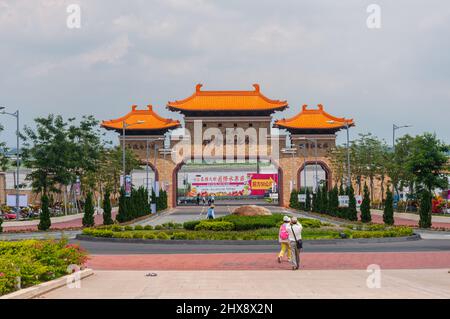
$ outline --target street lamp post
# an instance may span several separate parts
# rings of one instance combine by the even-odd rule
[[[395,124],[393,124],[393,130],[392,141],[393,151],[395,151],[395,134],[396,130],[403,128],[411,127],[411,125],[406,125],[398,126]]]
[[[16,171],[16,186],[15,184],[16,192],[16,220],[19,220],[20,216],[19,209],[19,199],[20,193],[19,188],[19,184],[20,162],[19,156],[20,152],[20,136],[19,129],[20,125],[19,118],[19,110],[13,113],[11,113],[4,111],[5,107],[0,107],[1,112],[0,113],[1,114],[9,115],[15,117],[16,117]]]
[[[138,121],[134,123],[129,124],[128,125],[124,119],[122,122],[123,129],[122,134],[122,147],[123,175],[123,179],[122,186],[126,187],[125,186],[126,166],[126,149],[125,145],[126,129],[131,126],[145,123],[145,121]]]

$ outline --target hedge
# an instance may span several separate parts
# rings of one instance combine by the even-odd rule
[[[231,222],[223,221],[210,221],[212,222],[205,221],[201,221],[200,223],[195,226],[195,231],[207,230],[216,231],[230,231],[235,229],[235,224]]]

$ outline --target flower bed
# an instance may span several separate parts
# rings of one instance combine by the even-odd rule
[[[53,241],[55,240],[46,240],[42,241],[36,240],[28,240],[16,242],[0,242],[0,295],[7,294],[16,290],[17,278],[20,278],[21,288],[26,288],[40,283],[58,278],[68,274],[68,270],[69,265],[77,265],[82,267],[87,260],[87,253],[77,245],[67,244],[67,240]]]

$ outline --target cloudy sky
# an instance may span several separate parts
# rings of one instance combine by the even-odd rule
[[[352,131],[352,138],[363,132],[371,132],[391,143],[392,123],[414,125],[400,132],[416,134],[426,131],[434,132],[443,140],[450,143],[450,2],[443,0],[405,0],[387,1],[375,0],[309,1],[289,0],[113,0],[0,0],[0,104],[14,112],[18,107],[22,114],[22,123],[30,125],[34,118],[52,113],[61,114],[66,117],[90,114],[101,120],[122,116],[133,103],[145,107],[149,102],[164,116],[171,114],[165,108],[167,101],[184,98],[192,94],[196,83],[204,83],[204,89],[223,89],[252,90],[252,83],[259,83],[264,94],[271,98],[288,100],[290,109],[277,117],[289,117],[298,112],[302,104],[313,106],[321,102],[329,112],[337,116],[353,117],[357,125]],[[81,29],[69,29],[66,24],[68,14],[66,10],[69,4],[81,4]],[[381,29],[367,28],[367,7],[374,2],[381,7]],[[15,128],[13,118],[2,116],[0,120],[5,129],[0,138],[13,145]]]

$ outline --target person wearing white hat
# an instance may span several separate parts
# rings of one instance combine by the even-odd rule
[[[290,224],[287,229],[289,236],[289,242],[292,258],[291,256],[292,270],[298,270],[300,265],[300,258],[299,254],[303,246],[302,239],[302,225],[298,221],[296,217],[292,217]]]
[[[286,253],[289,260],[291,260],[291,250],[289,244],[289,234],[287,230],[289,226],[290,222],[290,218],[288,216],[284,216],[283,219],[283,223],[280,227],[279,232],[279,242],[281,245],[281,249],[278,256],[278,262],[281,263],[282,259]]]

